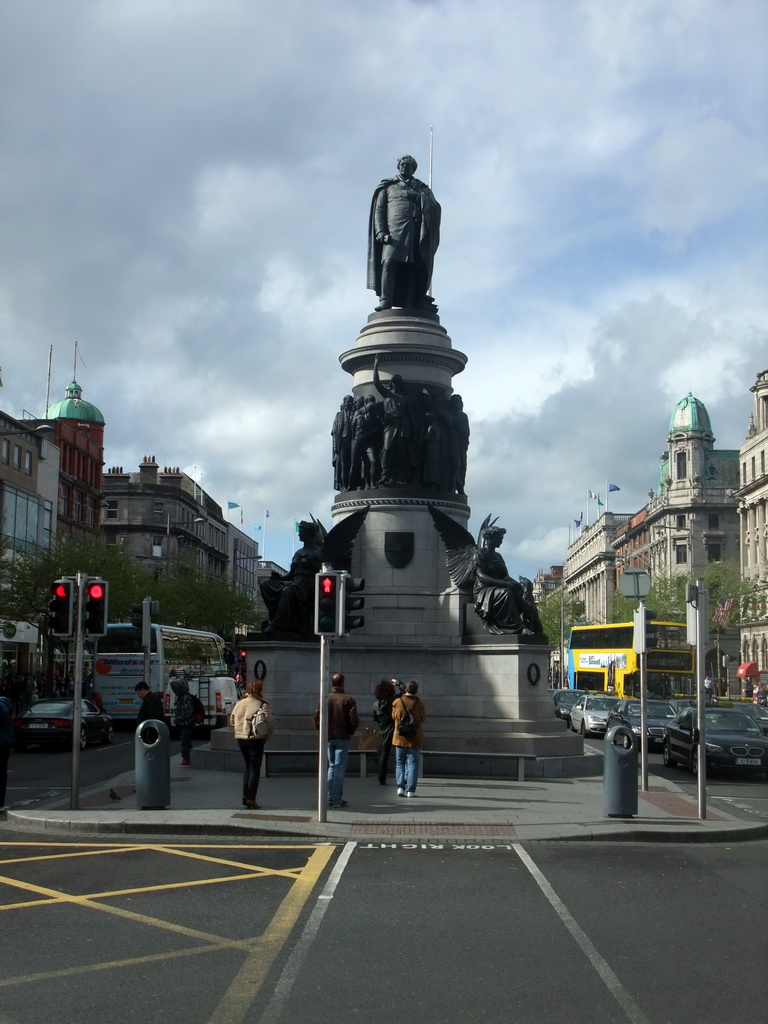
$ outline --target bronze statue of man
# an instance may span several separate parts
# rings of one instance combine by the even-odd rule
[[[441,208],[429,187],[413,176],[418,164],[412,156],[404,155],[398,161],[398,176],[381,181],[372,198],[369,228],[368,271],[368,288],[374,290],[380,299],[377,311],[398,307],[434,310],[434,302],[429,294],[435,253],[439,244]]]

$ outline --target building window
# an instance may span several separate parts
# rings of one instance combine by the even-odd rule
[[[164,503],[161,501],[155,501],[153,504],[152,521],[155,523],[163,523]]]
[[[117,544],[118,539],[116,533],[109,532],[105,534],[105,543],[110,546]]]
[[[711,529],[718,530],[720,527],[719,514],[715,513],[708,513],[708,528]]]
[[[760,456],[760,468],[761,476],[765,476],[765,451],[761,449]]]
[[[13,464],[13,469],[21,470],[21,445],[14,445]]]
[[[687,544],[679,544],[675,546],[676,564],[686,564],[688,559],[687,556]]]
[[[78,523],[83,520],[83,493],[79,490],[75,490],[74,495],[74,506],[73,519]]]
[[[2,453],[1,455],[2,463],[8,465],[10,458],[10,443],[7,438],[2,440]]]
[[[747,466],[745,461],[742,465],[742,485],[746,485],[747,481]]]
[[[31,451],[26,450],[24,454],[24,471],[26,475],[32,475],[32,455]]]
[[[680,530],[684,530],[686,527],[686,517],[683,513],[682,515],[676,515],[676,529]]]
[[[707,546],[707,557],[709,562],[721,561],[721,543],[709,543]]]
[[[108,520],[116,520],[118,517],[118,504],[117,499],[107,499],[105,503],[105,518]]]
[[[685,479],[687,474],[687,457],[686,452],[678,452],[676,455],[676,475],[677,479]]]
[[[152,556],[158,558],[163,556],[163,536],[154,536],[152,539]]]
[[[58,510],[58,516],[65,518],[69,518],[69,513],[70,489],[69,485],[61,482],[59,491]]]
[[[755,459],[754,455],[751,459],[751,478],[753,482],[756,477],[756,466]]]

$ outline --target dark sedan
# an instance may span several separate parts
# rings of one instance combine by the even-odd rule
[[[67,746],[71,748],[73,737],[73,702],[62,700],[42,700],[32,705],[23,717],[14,719],[15,751],[23,751],[31,744]],[[113,725],[110,716],[98,710],[94,704],[87,700],[81,700],[80,749],[84,749],[90,743],[99,742],[107,744],[113,742]]]
[[[647,703],[647,741],[649,747],[653,746],[662,747],[664,740],[665,728],[675,717],[675,711],[669,702],[653,699],[649,699]],[[638,699],[623,699],[618,701],[609,714],[607,721],[607,730],[619,725],[627,727],[639,738],[641,734],[641,705]]]
[[[738,710],[749,715],[755,720],[763,732],[768,734],[768,708],[755,704],[742,704],[737,706]]]
[[[578,699],[583,695],[583,691],[572,689],[560,689],[553,692],[554,711],[555,717],[565,720],[567,722],[570,718],[571,709]]]
[[[751,716],[737,709],[714,708],[705,710],[705,741],[707,769],[725,767],[755,772],[764,771],[768,774],[768,738]],[[695,774],[698,770],[698,748],[696,730],[697,713],[695,708],[686,708],[667,726],[663,749],[664,764],[672,768],[679,763],[688,766]]]

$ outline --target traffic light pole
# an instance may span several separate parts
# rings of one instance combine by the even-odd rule
[[[84,572],[77,572],[76,577],[76,618],[73,703],[71,781],[70,809],[79,809],[80,770],[80,736],[82,720],[82,695],[84,652],[84,597],[88,575]]]
[[[648,726],[647,661],[647,611],[644,601],[641,597],[639,603],[639,616],[643,630],[643,649],[640,655],[640,692],[641,726],[640,750],[641,766],[641,790],[646,793],[649,789],[648,774]]]
[[[327,778],[328,720],[328,705],[330,657],[330,640],[326,635],[320,635],[320,642],[319,716],[318,763],[318,822],[327,822],[328,787]]]

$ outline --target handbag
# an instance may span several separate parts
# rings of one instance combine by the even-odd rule
[[[381,747],[381,737],[379,732],[370,728],[365,728],[360,735],[358,745],[358,750],[368,750],[379,751]]]

